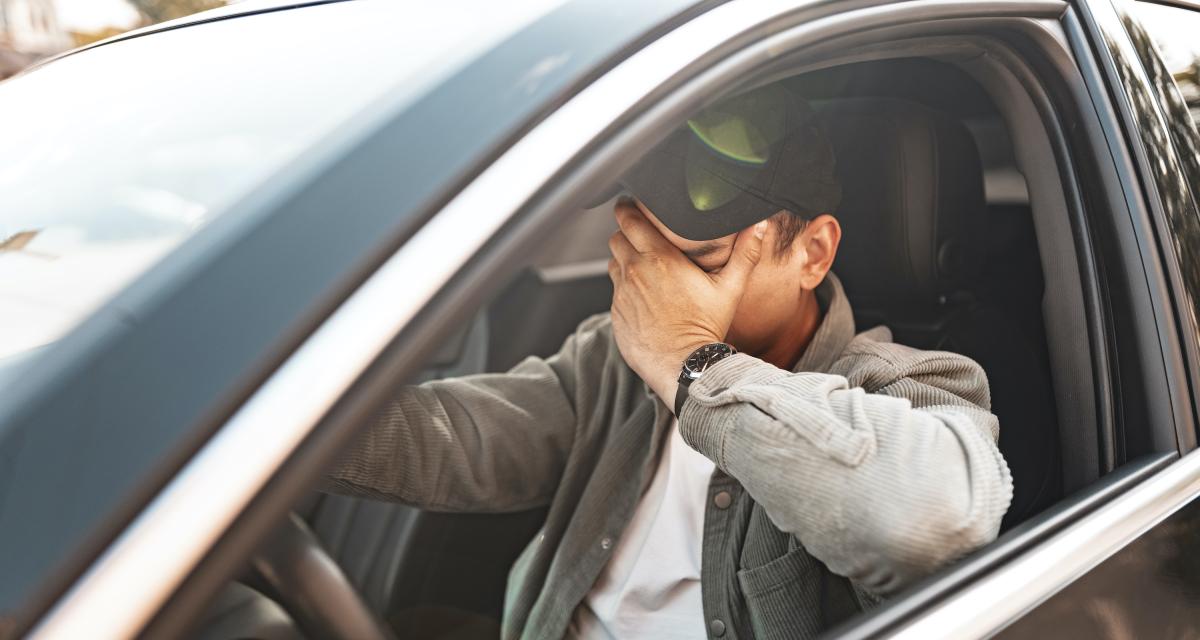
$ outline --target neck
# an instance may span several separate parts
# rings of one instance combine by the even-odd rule
[[[761,354],[754,354],[764,361],[786,370],[791,370],[799,360],[812,340],[822,320],[822,313],[814,292],[807,292],[798,299],[798,309],[792,314],[788,314],[786,320],[780,323],[774,339]]]

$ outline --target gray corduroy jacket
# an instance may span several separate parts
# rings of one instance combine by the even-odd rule
[[[884,327],[856,335],[850,305],[832,275],[817,291],[826,315],[793,372],[740,353],[717,364],[692,386],[679,423],[684,440],[717,464],[710,486],[702,545],[702,604],[711,638],[810,638],[916,579],[993,539],[1012,496],[1011,474],[997,447],[998,428],[984,371],[970,359],[950,353],[921,351],[894,344]],[[326,482],[331,491],[388,499],[439,511],[502,512],[549,506],[547,521],[510,570],[503,627],[504,638],[561,638],[629,522],[670,427],[672,414],[620,358],[607,314],[586,320],[554,357],[529,358],[506,374],[485,374],[397,389],[395,397]]]

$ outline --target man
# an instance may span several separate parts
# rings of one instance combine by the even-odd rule
[[[637,199],[622,199],[615,210],[620,229],[611,239],[612,313],[586,320],[552,358],[529,358],[506,374],[479,375],[403,388],[330,478],[331,488],[446,511],[502,512],[549,506],[547,521],[510,572],[503,632],[506,638],[781,638],[810,637],[995,537],[1011,496],[1011,476],[996,446],[998,431],[983,370],[967,358],[893,345],[885,328],[856,335],[849,303],[831,269],[842,232],[833,212],[840,196],[831,149],[801,103],[779,88],[767,87],[725,101],[699,114],[641,161],[624,182]]]

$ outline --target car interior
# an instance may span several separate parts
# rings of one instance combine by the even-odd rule
[[[845,197],[836,215],[845,231],[834,269],[847,288],[860,332],[883,323],[891,328],[898,343],[968,355],[983,366],[990,379],[993,409],[1000,422],[1000,446],[1012,471],[1015,495],[1003,525],[1005,531],[1029,520],[1100,472],[1093,459],[1078,460],[1076,441],[1094,439],[1096,430],[1077,409],[1091,400],[1062,392],[1071,376],[1092,375],[1064,364],[1076,322],[1060,296],[1047,296],[1048,282],[1078,281],[1078,272],[1058,249],[1072,240],[1039,216],[1031,183],[1037,150],[1022,154],[996,87],[989,88],[964,65],[929,56],[874,59],[826,66],[777,80],[808,100],[825,127],[835,150]],[[430,513],[404,505],[316,493],[295,508],[297,518],[283,529],[328,553],[373,614],[397,636],[416,638],[497,638],[508,568],[542,523],[543,511],[496,515]],[[482,372],[503,372],[527,356],[552,355],[581,320],[609,309],[612,290],[606,270],[608,237],[615,229],[611,202],[571,215],[478,314],[444,343],[415,382]],[[272,560],[265,550],[242,580],[223,592],[195,628],[196,638],[287,637],[311,633],[314,605],[288,593],[276,567],[295,561]]]

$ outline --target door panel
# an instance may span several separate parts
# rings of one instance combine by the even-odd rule
[[[1200,500],[1196,500],[1164,521],[1005,630],[998,636],[1002,638],[1200,638]]]
[[[1174,78],[1159,53],[1164,38],[1183,37],[1191,50],[1196,33],[1183,26],[1193,19],[1200,25],[1200,13],[1127,0],[1099,0],[1083,5],[1111,64],[1109,82],[1116,95],[1117,112],[1127,110],[1129,154],[1138,158],[1148,206],[1158,214],[1161,243],[1175,293],[1183,309],[1180,341],[1173,344],[1187,356],[1195,377],[1197,293],[1200,289],[1200,215],[1196,196],[1200,191],[1200,142],[1187,101],[1175,82],[1191,78]],[[1160,519],[1153,514],[1159,507],[1151,501],[1137,517],[1145,520],[1148,529],[999,633],[999,638],[1054,637],[1123,638],[1159,637],[1200,638],[1200,499],[1193,490],[1185,506]],[[1164,12],[1179,12],[1177,24],[1164,32],[1149,33],[1136,18],[1144,9],[1157,16]],[[1178,429],[1181,453],[1195,446],[1194,426],[1189,420]],[[1192,50],[1194,71],[1200,74],[1200,50]],[[1194,103],[1200,95],[1188,95]]]

